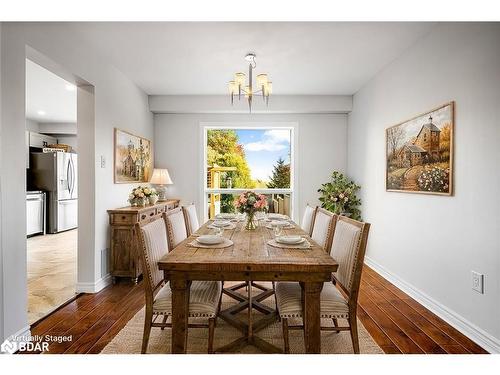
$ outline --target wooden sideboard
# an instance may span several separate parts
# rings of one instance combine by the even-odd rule
[[[150,205],[143,207],[134,207],[130,206],[111,210],[108,210],[109,220],[111,230],[110,237],[110,261],[111,273],[114,283],[117,277],[124,277],[131,278],[136,284],[139,277],[142,273],[140,262],[140,255],[138,247],[137,238],[134,227],[136,223],[144,223],[152,220],[164,212],[179,207],[179,199],[169,199],[169,200],[158,202],[154,205]]]

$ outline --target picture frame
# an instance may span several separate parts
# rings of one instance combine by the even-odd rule
[[[114,174],[114,184],[121,184],[144,183],[149,181],[152,175],[153,169],[153,157],[152,142],[145,138],[114,127],[114,158],[113,162]]]
[[[454,192],[454,138],[455,116],[455,102],[452,101],[392,126],[386,129],[385,133],[386,155],[386,165],[385,184],[387,192],[396,192],[452,196]]]

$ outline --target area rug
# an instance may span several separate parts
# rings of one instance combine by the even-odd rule
[[[144,318],[144,307],[126,325],[100,353],[107,354],[136,354],[141,352]],[[337,333],[330,331],[322,331],[321,336],[321,354],[352,354],[353,350],[349,331]],[[152,328],[147,353],[156,354],[170,353],[171,345],[171,331],[168,327],[162,331],[160,328]],[[199,354],[207,353],[208,335],[208,328],[189,328],[188,333],[188,340],[187,353]],[[215,329],[214,342],[215,350],[241,337],[242,333],[219,318]],[[259,332],[256,335],[279,348],[283,348],[282,324],[277,321]],[[383,354],[382,349],[377,345],[358,319],[358,329],[361,354]],[[294,330],[290,332],[290,352],[298,354],[304,353],[304,346],[303,331]],[[248,344],[236,353],[261,354],[260,350]],[[237,302],[223,294],[222,309],[226,309]],[[274,308],[274,296],[262,302]],[[239,318],[245,321],[247,316],[247,309],[239,313]],[[323,319],[322,325],[333,325],[330,319]],[[255,311],[254,317],[255,321],[262,315]],[[340,326],[346,326],[347,322],[339,320]],[[297,321],[290,320],[290,324],[297,324]]]

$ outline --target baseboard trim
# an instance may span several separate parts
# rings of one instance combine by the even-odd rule
[[[3,344],[9,342],[13,343],[26,342],[30,342],[32,338],[30,327],[29,324],[18,331],[10,335],[3,341],[1,351],[0,349],[0,354],[11,354],[18,351],[17,350],[18,346],[16,345],[13,349],[9,344],[9,348],[6,352],[2,351],[4,350]]]
[[[454,311],[441,304],[421,291],[405,281],[370,258],[365,256],[365,264],[371,268],[408,295],[462,333],[489,352],[498,354],[500,351],[500,340],[494,337],[469,321]]]
[[[111,274],[109,274],[94,282],[80,282],[76,284],[76,293],[96,293],[103,289],[112,283],[112,279]]]

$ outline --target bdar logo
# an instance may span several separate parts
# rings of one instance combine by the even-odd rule
[[[15,342],[12,342],[8,340],[6,340],[1,344],[0,348],[1,352],[5,353],[12,354],[17,351],[17,346]]]

